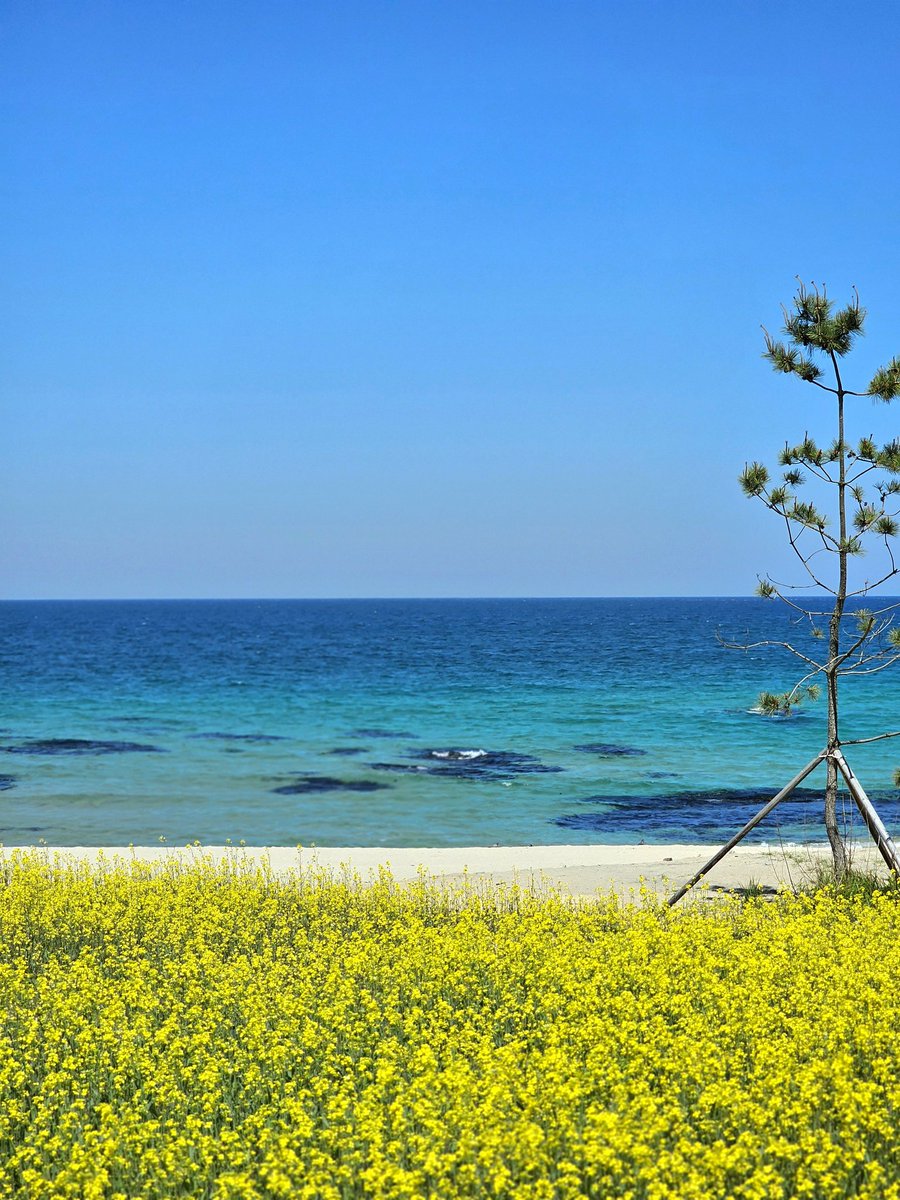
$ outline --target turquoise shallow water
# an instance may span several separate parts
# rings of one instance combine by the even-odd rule
[[[819,749],[824,739],[824,702],[785,722],[749,712],[761,688],[783,688],[795,680],[794,666],[779,651],[725,651],[715,636],[800,637],[780,607],[751,599],[157,602],[0,603],[0,839],[6,844],[106,844],[246,841],[274,845],[444,845],[723,840]],[[844,709],[847,738],[900,726],[900,666],[879,676],[848,681]],[[900,740],[853,750],[850,760],[896,836],[900,811],[891,773],[900,760]],[[767,839],[820,840],[818,774],[798,802],[784,806],[757,836]]]

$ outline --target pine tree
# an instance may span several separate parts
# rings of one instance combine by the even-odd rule
[[[803,676],[790,692],[763,692],[759,706],[765,714],[789,713],[797,703],[824,690],[827,702],[827,750],[898,735],[890,731],[848,742],[841,739],[840,708],[841,681],[851,673],[869,674],[885,669],[900,658],[900,628],[893,623],[896,605],[879,608],[860,607],[864,598],[898,574],[893,543],[900,530],[900,439],[878,446],[872,437],[862,437],[854,445],[845,439],[845,408],[850,398],[865,397],[888,403],[900,395],[900,356],[877,371],[865,391],[850,390],[843,381],[841,363],[862,334],[866,315],[854,290],[853,298],[844,308],[836,308],[823,287],[800,285],[790,308],[784,308],[783,340],[776,340],[765,330],[765,357],[776,371],[792,375],[832,398],[835,439],[823,448],[807,433],[797,445],[786,444],[780,455],[780,476],[776,481],[762,463],[749,463],[739,478],[745,494],[760,501],[783,521],[790,545],[803,569],[800,585],[781,585],[768,576],[759,580],[758,595],[784,602],[810,630],[811,650],[786,642],[755,643],[782,646],[803,663]],[[848,871],[848,855],[837,820],[838,770],[835,760],[827,756],[824,820],[838,880]],[[848,566],[874,544],[881,550],[883,564],[876,577],[851,587]],[[811,606],[799,596],[811,587],[824,600]],[[808,485],[815,496],[801,499],[801,489]]]

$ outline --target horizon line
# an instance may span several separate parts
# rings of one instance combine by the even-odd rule
[[[723,600],[766,599],[753,593],[734,594],[714,593],[634,593],[610,595],[590,594],[550,595],[505,595],[377,596],[134,596],[12,597],[0,598],[0,604],[53,603],[265,603],[424,603],[506,601],[640,600]],[[808,598],[821,600],[825,598],[809,592]],[[891,599],[895,598],[885,593],[878,598]]]

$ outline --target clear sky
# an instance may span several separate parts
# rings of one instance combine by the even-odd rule
[[[797,275],[825,282],[837,297],[857,285],[871,316],[851,377],[864,387],[871,368],[900,350],[900,16],[896,4],[728,0],[440,0],[152,0],[5,0],[0,9],[0,92],[2,96],[0,597],[612,595],[749,594],[759,570],[788,571],[778,522],[740,494],[735,478],[748,457],[774,462],[782,442],[825,427],[816,389],[774,374],[760,358],[762,321],[776,327]],[[857,432],[896,436],[900,411],[861,401]]]

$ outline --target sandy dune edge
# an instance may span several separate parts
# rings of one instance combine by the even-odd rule
[[[280,872],[301,867],[318,867],[337,872],[348,870],[367,879],[386,866],[397,881],[412,880],[422,871],[440,880],[456,882],[465,874],[472,882],[488,881],[556,887],[569,894],[582,897],[612,891],[627,898],[629,892],[645,886],[661,894],[673,891],[701,868],[718,847],[705,845],[672,844],[668,845],[560,845],[405,848],[363,847],[254,847],[214,846],[192,847],[148,846],[122,847],[40,847],[42,853],[96,862],[101,856],[153,862],[191,858],[201,853],[217,861],[228,855],[240,855],[253,862],[267,858],[273,870]],[[811,876],[817,862],[830,860],[828,845],[785,845],[737,847],[705,877],[710,890],[739,889],[754,885],[772,888],[798,886]],[[880,862],[872,847],[863,844],[854,848],[854,866],[873,868]]]

